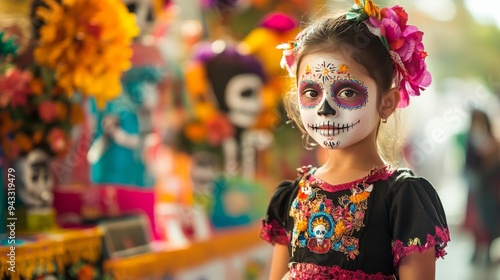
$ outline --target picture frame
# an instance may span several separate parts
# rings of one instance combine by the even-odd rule
[[[122,258],[151,252],[151,236],[148,216],[141,214],[135,214],[131,215],[108,219],[100,221],[98,225],[103,232],[103,246],[105,258]]]

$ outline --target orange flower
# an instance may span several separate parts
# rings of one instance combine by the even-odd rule
[[[346,229],[345,225],[343,221],[340,221],[336,224],[335,229],[335,236],[339,237],[340,236],[346,231]]]
[[[43,132],[39,130],[37,130],[33,135],[33,143],[36,144],[40,143],[43,139]]]
[[[343,64],[339,65],[339,67],[337,73],[340,74],[347,74],[349,69],[349,68],[346,64]]]
[[[194,142],[201,142],[206,139],[207,135],[207,132],[205,126],[200,122],[189,123],[185,128],[185,134],[187,138]]]
[[[33,95],[37,95],[37,96],[42,94],[43,92],[43,82],[38,78],[33,78],[30,83],[30,86],[31,92]]]
[[[132,51],[130,47],[132,40],[139,32],[134,15],[129,12],[124,4],[119,0],[65,0],[59,3],[55,0],[41,0],[45,5],[38,6],[36,14],[44,23],[40,30],[39,43],[34,51],[35,60],[41,65],[47,66],[54,70],[57,77],[57,84],[68,94],[79,91],[86,95],[94,96],[101,107],[108,101],[118,96],[121,92],[120,75],[131,66],[130,59],[132,55]]]
[[[66,120],[68,117],[68,106],[65,104],[61,102],[54,102],[55,104],[56,113],[57,119],[61,120],[62,121]]]
[[[83,109],[82,111],[81,105],[74,103],[72,105],[71,103],[70,116],[70,123],[73,125],[79,124],[83,122],[84,118]]]
[[[33,144],[31,140],[26,134],[22,133],[17,133],[14,138],[14,141],[18,146],[21,151],[25,151],[26,152],[31,150],[33,146]]]
[[[370,192],[364,191],[362,193],[354,194],[350,196],[350,200],[354,203],[358,203],[363,201],[367,199],[370,195]]]

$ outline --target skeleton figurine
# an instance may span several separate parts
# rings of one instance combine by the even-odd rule
[[[256,150],[268,145],[271,140],[270,134],[253,129],[263,108],[262,89],[265,82],[265,77],[261,63],[253,56],[241,53],[237,48],[230,46],[221,41],[216,41],[211,45],[211,49],[205,54],[200,55],[200,59],[204,66],[207,80],[210,86],[208,99],[212,101],[221,112],[227,115],[229,122],[235,127],[235,135],[224,140],[222,144],[224,156],[224,164],[226,173],[233,175],[241,175],[250,180],[254,175]]]

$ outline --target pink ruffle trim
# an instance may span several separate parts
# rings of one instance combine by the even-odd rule
[[[346,270],[341,268],[337,266],[321,266],[311,263],[294,263],[292,267],[290,268],[289,279],[314,280],[341,279],[372,280],[379,280],[394,279],[394,275],[385,275],[381,273],[371,274],[367,274],[360,270],[352,271]]]
[[[262,220],[263,224],[263,225],[260,232],[260,237],[264,240],[274,245],[276,243],[283,245],[289,245],[290,241],[287,235],[287,233],[285,229],[280,225],[278,221],[274,220],[267,224],[265,220]]]
[[[312,181],[316,181],[319,187],[326,191],[331,192],[335,192],[349,189],[356,185],[361,183],[365,183],[370,184],[382,180],[386,180],[396,172],[396,170],[392,169],[390,165],[387,165],[381,168],[376,168],[376,167],[369,171],[369,174],[363,178],[353,181],[341,184],[333,185],[326,182],[318,178],[313,174],[311,174],[310,179]],[[304,170],[308,167],[302,167],[301,170]]]
[[[395,267],[397,267],[402,258],[403,258],[411,253],[417,252],[421,253],[430,248],[433,247],[435,248],[435,255],[436,259],[440,257],[443,258],[446,254],[445,248],[450,240],[450,237],[448,228],[441,229],[437,225],[435,228],[436,234],[433,236],[429,234],[427,236],[426,244],[421,246],[415,245],[405,246],[403,242],[399,240],[395,240],[393,246],[392,251],[394,258],[394,263]]]

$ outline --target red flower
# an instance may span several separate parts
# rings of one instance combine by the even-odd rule
[[[30,87],[31,73],[27,71],[21,71],[17,68],[13,68],[5,73],[5,76],[0,76],[0,107],[5,107],[9,105],[14,106],[22,106],[26,105],[28,96],[30,92]]]
[[[234,129],[232,125],[226,117],[225,115],[219,114],[214,118],[208,121],[207,122],[207,135],[208,141],[210,145],[216,146],[222,143],[226,139],[234,135]]]
[[[46,123],[49,123],[55,120],[57,116],[57,111],[56,104],[50,101],[51,100],[46,100],[41,103],[38,108],[39,117]]]

